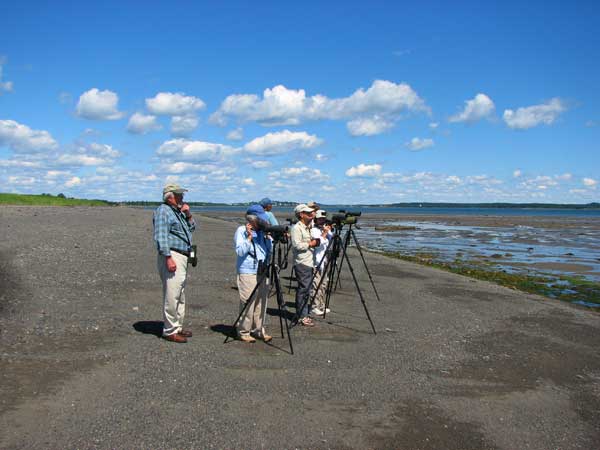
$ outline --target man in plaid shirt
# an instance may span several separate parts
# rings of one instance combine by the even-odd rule
[[[192,336],[192,332],[183,328],[183,321],[185,313],[185,289],[188,259],[192,245],[192,233],[195,229],[195,222],[190,211],[189,205],[183,203],[183,194],[186,190],[175,184],[169,184],[163,188],[163,204],[158,207],[154,213],[153,221],[154,227],[154,240],[158,249],[157,262],[157,267],[163,286],[163,315],[164,319],[163,338],[170,341],[180,343],[187,342],[187,338]]]

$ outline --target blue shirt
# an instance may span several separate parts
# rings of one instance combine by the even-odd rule
[[[253,240],[249,242],[246,226],[244,225],[237,228],[234,237],[235,250],[237,255],[236,268],[238,274],[256,274],[258,267],[258,261],[268,261],[272,246],[271,240],[267,239],[262,231],[252,231]]]
[[[174,249],[184,253],[190,252],[192,241],[192,233],[195,229],[195,224],[194,220],[188,221],[183,213],[166,204],[162,204],[155,210],[153,218],[154,232],[154,239],[159,253],[166,256],[170,256],[170,249]]]
[[[278,224],[278,222],[273,213],[269,211],[265,211],[265,214],[268,216],[270,224],[273,226],[279,225]]]

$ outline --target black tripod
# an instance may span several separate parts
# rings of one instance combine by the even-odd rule
[[[288,315],[281,287],[279,273],[281,269],[287,267],[287,250],[284,255],[282,248],[282,244],[287,244],[283,236],[274,236],[272,252],[270,256],[271,260],[267,267],[261,274],[257,276],[257,285],[256,285],[232,326],[234,333],[238,323],[245,314],[250,304],[256,301],[256,297],[259,287],[269,277],[275,286],[281,333],[281,337],[284,338],[284,322],[290,348],[290,353],[294,354],[292,341],[288,321]],[[231,336],[227,335],[223,343],[227,343]],[[266,304],[263,313],[263,323],[266,313]]]
[[[363,254],[362,249],[356,236],[356,234],[353,228],[353,224],[349,224],[349,228],[346,232],[342,249],[342,258],[339,267],[337,271],[337,277],[334,286],[335,291],[339,285],[341,288],[340,277],[341,271],[343,264],[345,255],[349,264],[349,260],[347,257],[347,249],[352,238],[358,250],[372,286],[378,301],[381,301],[373,279]]]
[[[377,334],[358,281],[354,272],[353,267],[349,259],[347,252],[343,251],[348,234],[343,242],[341,236],[341,230],[343,225],[340,222],[336,227],[331,241],[324,256],[316,267],[317,272],[325,259],[326,263],[320,280],[311,300],[312,302],[318,293],[325,279],[329,280],[326,289],[326,297],[325,308],[323,318],[327,317],[326,316],[327,309],[329,306],[334,284],[332,282],[337,270],[338,276],[344,257],[349,268],[356,288],[367,317],[374,333]],[[304,302],[296,313],[293,324],[297,324],[299,317],[299,311],[303,310],[310,296],[304,298]],[[342,259],[338,268],[338,259],[341,253]],[[311,285],[312,285],[316,274],[312,274]]]

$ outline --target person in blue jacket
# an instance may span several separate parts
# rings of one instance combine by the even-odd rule
[[[267,277],[269,258],[272,248],[272,242],[261,229],[263,225],[269,223],[269,219],[265,212],[263,207],[257,204],[250,206],[246,213],[246,224],[238,227],[234,236],[235,251],[237,256],[236,264],[237,276],[237,283],[240,300],[240,313],[248,301],[252,303],[246,309],[245,313],[236,324],[236,330],[240,340],[247,343],[255,342],[257,338],[267,342],[271,341],[272,337],[265,332],[264,323],[269,285],[269,281]],[[254,296],[250,297],[254,291]]]

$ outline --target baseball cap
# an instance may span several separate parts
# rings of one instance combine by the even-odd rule
[[[266,197],[261,200],[260,200],[259,204],[264,207],[269,206],[267,205],[272,205],[273,203],[271,199],[267,197]]]
[[[163,189],[163,195],[169,192],[172,192],[178,194],[183,194],[183,193],[188,191],[189,190],[183,188],[177,184],[167,184]]]
[[[294,211],[296,215],[302,212],[306,212],[308,213],[313,212],[313,209],[311,208],[306,204],[299,204],[295,207]]]
[[[260,220],[267,222],[269,222],[269,218],[264,209],[260,204],[253,204],[247,209],[246,214],[247,215],[254,215]]]
[[[307,204],[308,207],[314,210],[318,210],[319,208],[319,204],[314,201],[312,201]]]
[[[317,210],[315,218],[317,218],[317,219],[326,217],[326,211],[324,210],[318,209],[320,210]]]

